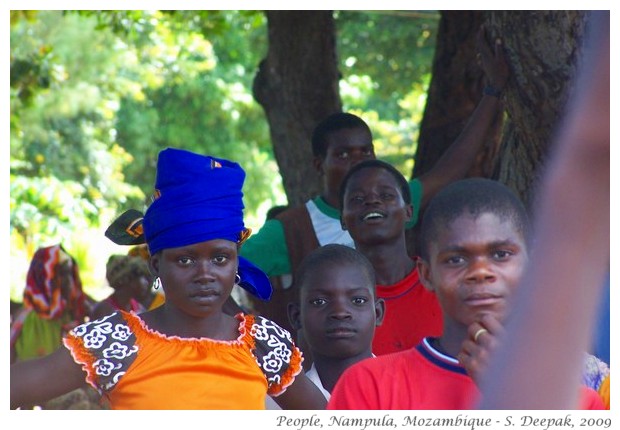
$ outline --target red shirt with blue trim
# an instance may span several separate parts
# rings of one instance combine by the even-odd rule
[[[451,410],[476,409],[480,394],[474,382],[456,359],[441,353],[431,346],[429,339],[425,338],[417,347],[404,351],[361,361],[348,368],[341,376],[331,394],[327,409],[334,410]],[[583,386],[580,409],[604,409],[604,405],[594,390]]]

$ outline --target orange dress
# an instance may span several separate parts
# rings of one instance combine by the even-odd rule
[[[269,320],[258,316],[238,314],[239,336],[235,341],[220,341],[207,338],[182,338],[164,335],[147,327],[138,315],[120,311],[103,318],[77,326],[63,341],[77,363],[81,364],[87,375],[87,381],[108,398],[112,409],[264,409],[266,393],[274,397],[285,391],[302,369],[301,352],[293,343],[290,333]]]

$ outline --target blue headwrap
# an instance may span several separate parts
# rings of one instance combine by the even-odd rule
[[[216,239],[224,239],[238,243],[246,229],[243,222],[243,197],[242,188],[246,173],[237,163],[222,159],[202,155],[179,149],[168,148],[159,152],[154,200],[145,213],[143,222],[144,233],[151,256],[163,249],[179,247]],[[266,275],[249,261],[239,256],[239,267],[240,285],[264,300],[270,299],[272,288]]]

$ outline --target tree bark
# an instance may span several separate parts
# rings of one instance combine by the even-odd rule
[[[589,15],[588,11],[492,11],[487,14],[487,25],[492,35],[503,38],[510,60],[512,75],[505,92],[507,118],[502,140],[498,179],[512,188],[529,208],[532,204],[532,198],[537,188],[540,176],[558,120],[561,116],[568,97],[574,87],[574,77],[582,53],[584,32]]]
[[[499,117],[488,134],[486,149],[468,175],[493,177],[510,186],[529,207],[558,120],[574,84],[573,80],[581,54],[585,27],[589,15],[586,11],[443,11],[441,19],[427,105],[422,122],[413,175],[417,176],[429,170],[460,133],[480,99],[484,81],[483,73],[476,61],[476,34],[482,23],[486,26],[491,40],[501,37],[509,58],[512,74],[504,92],[505,118]],[[338,91],[338,73],[334,22],[331,11],[268,11],[269,50],[259,69],[254,85],[254,95],[266,112],[276,157],[290,204],[298,204],[320,192],[322,184],[308,160],[312,160],[310,139],[313,128],[324,116],[342,109]]]
[[[459,134],[477,103],[484,83],[482,71],[475,63],[475,35],[481,24],[486,26],[491,40],[501,37],[508,56],[511,69],[511,77],[504,92],[505,120],[498,119],[489,134],[485,152],[468,176],[489,176],[510,186],[521,198],[528,208],[532,205],[532,200],[557,122],[574,85],[573,81],[581,54],[585,27],[589,15],[588,11],[444,11],[441,18],[428,101],[421,126],[415,166],[413,174],[417,176],[429,170],[445,150]],[[496,139],[501,130],[501,143]]]
[[[426,106],[420,128],[413,172],[413,177],[417,177],[430,170],[450,145],[457,139],[482,97],[482,90],[485,84],[485,76],[476,59],[477,50],[476,43],[477,34],[484,20],[484,11],[442,11],[438,31],[431,80],[429,87]],[[502,115],[498,115],[488,132],[483,150],[479,154],[475,163],[466,176],[492,177],[495,170],[500,142],[500,135],[503,119]],[[417,255],[420,222],[407,232],[408,252],[412,255]]]
[[[254,97],[263,108],[267,117],[276,160],[279,166],[285,191],[290,205],[298,204],[321,193],[321,181],[312,164],[311,135],[316,124],[330,114],[342,110],[339,92],[339,75],[336,48],[335,24],[331,11],[267,11],[269,48],[266,58],[260,63],[253,87]]]
[[[419,176],[431,169],[444,152],[458,137],[480,100],[485,83],[483,71],[476,61],[476,37],[484,18],[484,11],[442,11],[438,31],[431,83],[428,92],[427,104],[421,124],[413,173],[413,177]],[[476,163],[467,176],[491,176],[499,146],[499,139],[503,117],[499,116],[488,132],[484,149],[480,154]]]

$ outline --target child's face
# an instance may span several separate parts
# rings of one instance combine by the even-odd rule
[[[485,314],[493,314],[501,320],[505,315],[508,299],[521,277],[527,258],[526,244],[522,235],[510,220],[502,220],[494,213],[484,213],[476,218],[464,214],[440,231],[435,240],[429,243],[429,261],[419,261],[418,266],[424,285],[435,292],[443,310],[445,326],[456,323],[467,326],[481,318]]]
[[[305,281],[300,293],[300,320],[306,340],[311,347],[314,355],[319,354],[326,357],[341,358],[348,358],[370,351],[376,325],[380,324],[383,313],[383,303],[375,300],[373,293],[375,286],[363,270],[357,264],[345,263],[323,265],[319,270],[315,270]]]
[[[404,235],[405,224],[412,217],[412,207],[403,200],[400,187],[396,179],[391,173],[380,167],[370,167],[359,170],[348,180],[343,200],[342,217],[343,228],[349,231],[356,243],[371,244],[377,240],[382,241],[391,238],[397,238]]]
[[[221,239],[216,239],[181,247],[165,249],[153,256],[151,261],[155,274],[160,277],[166,297],[166,301],[187,314],[199,317],[208,315],[219,311],[231,293],[234,284],[238,261],[237,256],[237,243]]]
[[[326,137],[327,143],[327,150],[324,159],[315,159],[315,165],[319,171],[323,174],[325,183],[330,193],[335,194],[339,192],[342,181],[344,177],[352,167],[362,161],[375,158],[374,149],[371,136],[365,128],[358,127],[354,128],[346,128],[332,132]]]

